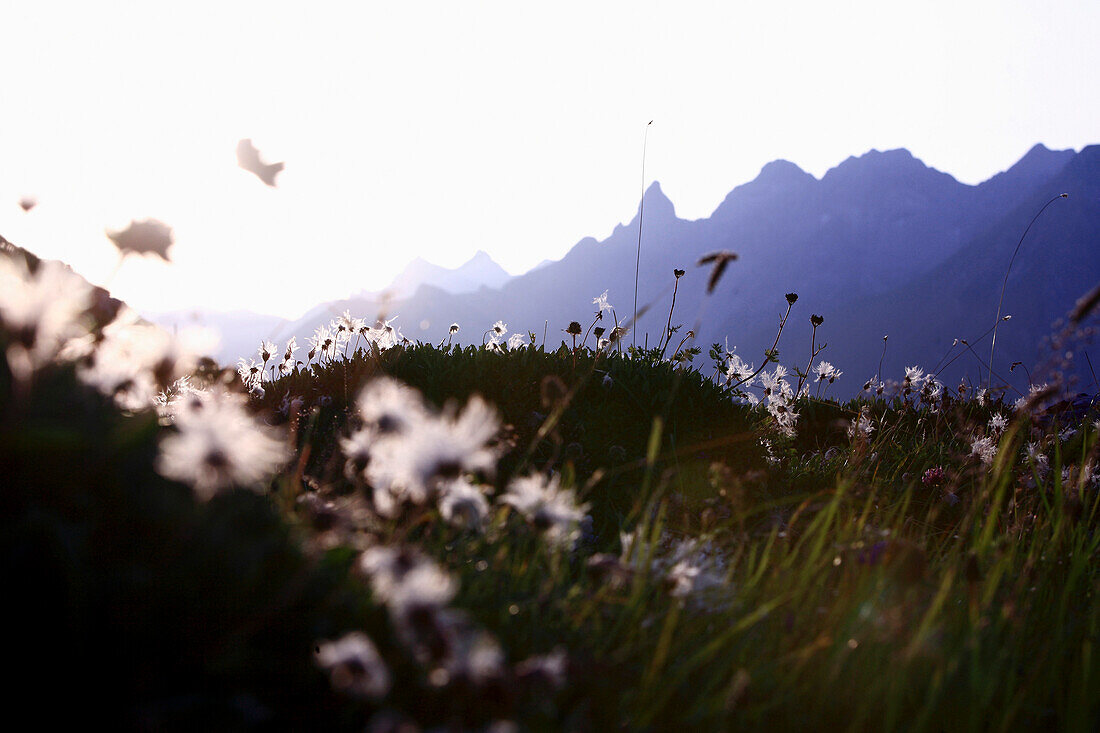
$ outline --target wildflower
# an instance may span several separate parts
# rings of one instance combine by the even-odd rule
[[[364,477],[364,472],[370,461],[372,447],[374,440],[374,432],[366,428],[353,432],[350,436],[341,438],[339,442],[341,451],[345,457],[344,475],[351,481],[361,481]]]
[[[819,382],[826,381],[831,384],[843,373],[832,365],[832,364],[826,361],[821,361],[814,370],[816,377],[815,381]]]
[[[566,333],[574,336],[581,335],[583,329],[581,325],[578,321],[571,321],[566,329]]]
[[[444,520],[450,524],[456,526],[475,529],[480,529],[489,513],[489,504],[481,489],[464,478],[459,478],[443,484],[438,502],[440,513]]]
[[[110,397],[124,410],[141,410],[151,406],[159,392],[167,389],[173,382],[193,371],[201,355],[212,350],[218,341],[216,335],[205,329],[191,327],[172,335],[158,326],[142,321],[136,312],[124,307],[112,322],[102,330],[102,340],[78,367],[78,377],[84,382]]]
[[[362,632],[353,632],[334,642],[326,642],[319,645],[316,655],[318,664],[328,672],[333,687],[340,692],[357,697],[372,699],[380,699],[388,693],[391,686],[391,679],[388,669],[373,642]]]
[[[190,376],[185,375],[174,382],[154,398],[153,405],[157,412],[161,425],[169,425],[173,423],[176,411],[186,402],[187,398],[200,392],[191,382]]]
[[[484,630],[475,628],[464,615],[448,610],[437,616],[437,627],[445,642],[446,653],[442,660],[443,666],[429,675],[429,681],[445,684],[452,682],[463,682],[477,686],[484,685],[503,676],[505,658],[499,643],[493,636]]]
[[[671,596],[683,602],[689,600],[698,606],[706,607],[714,598],[714,591],[726,586],[726,559],[711,541],[703,542],[693,538],[669,542],[667,535],[658,540],[658,545],[645,552],[637,532],[621,533],[622,557],[621,562],[629,566],[638,567],[645,556],[650,558],[650,571],[663,579]]]
[[[747,389],[752,386],[753,379],[751,378],[755,370],[753,364],[746,364],[738,354],[729,354],[727,358],[727,366],[726,373],[727,381],[736,382]]]
[[[278,347],[273,343],[264,339],[258,349],[258,354],[264,366],[272,357],[277,351]]]
[[[0,320],[11,334],[7,352],[9,365],[17,378],[26,378],[31,372],[54,360],[68,341],[86,336],[89,328],[85,318],[92,299],[92,287],[81,277],[59,262],[42,261],[32,275],[22,260],[0,255]]]
[[[173,245],[172,229],[160,221],[153,219],[147,219],[142,221],[131,221],[130,225],[124,230],[112,232],[108,231],[107,236],[114,244],[122,256],[132,253],[139,254],[153,254],[167,262],[171,261],[167,250]]]
[[[459,333],[459,323],[452,323],[449,330],[449,334],[452,335]]]
[[[577,504],[573,490],[561,488],[559,476],[555,474],[548,479],[539,474],[512,479],[504,495],[500,499],[501,503],[511,506],[536,528],[540,530],[551,544],[561,547],[571,547],[580,535],[578,527],[588,508],[588,504]]]
[[[609,373],[603,375],[602,382],[602,386],[606,389],[610,389],[613,385],[613,380]]]
[[[992,416],[989,422],[989,427],[992,433],[996,435],[1003,433],[1007,426],[1008,422],[1007,418],[1002,413],[997,413]]]
[[[294,356],[299,348],[296,342],[296,338],[292,335],[287,343],[282,359],[279,365],[280,374],[288,374],[295,368],[295,361]]]
[[[243,383],[246,388],[251,388],[254,384],[258,384],[262,379],[262,365],[258,364],[254,359],[246,359],[242,357],[238,361],[237,371]]]
[[[1026,446],[1025,450],[1028,457],[1041,477],[1049,471],[1049,459],[1043,452],[1038,442],[1029,442]]]
[[[568,656],[564,648],[558,646],[548,655],[531,657],[518,663],[515,668],[516,676],[522,680],[539,680],[555,689],[563,688],[567,680]]]
[[[824,320],[822,316],[816,314],[812,314],[810,319],[812,326],[816,328],[822,324]]]
[[[791,408],[786,396],[781,393],[770,398],[766,408],[775,420],[778,427],[786,434],[793,434],[796,422],[800,415]]]
[[[918,389],[924,378],[924,373],[922,369],[917,366],[905,367],[905,372],[904,385],[907,392],[911,389]]]
[[[313,355],[317,355],[319,359],[325,357],[334,358],[336,343],[335,338],[331,331],[326,326],[322,325],[317,327],[312,337],[308,337],[307,342],[311,345],[310,358],[312,359]]]
[[[920,395],[922,401],[931,403],[936,401],[941,397],[943,390],[943,384],[937,380],[934,374],[930,373],[925,376]]]
[[[606,289],[601,295],[593,299],[592,303],[597,306],[597,313],[601,314],[605,311],[613,311],[613,307],[608,302],[608,292]]]
[[[760,381],[765,397],[770,399],[778,397],[784,399],[789,399],[793,398],[793,391],[789,384],[785,381],[786,369],[780,365],[777,365],[773,373],[763,372],[760,376]]]
[[[848,434],[851,439],[858,435],[863,438],[869,438],[875,428],[870,419],[869,410],[868,406],[864,405],[857,416],[848,427]]]
[[[394,317],[384,321],[379,321],[378,327],[372,330],[370,337],[373,340],[380,350],[386,350],[395,346],[403,342],[404,338],[399,329],[394,327],[392,324],[398,317]]]
[[[377,546],[366,550],[360,558],[359,567],[369,576],[372,593],[398,618],[409,614],[438,611],[452,600],[458,588],[457,582],[430,559],[411,549],[386,546]]]
[[[178,480],[191,485],[202,499],[208,499],[220,490],[234,485],[256,487],[286,459],[287,451],[283,441],[275,430],[257,421],[247,412],[241,399],[229,393],[219,392],[199,393],[197,402],[190,409],[178,411],[175,418],[176,431],[161,440],[156,466],[159,473],[169,479]]]
[[[239,167],[254,174],[269,187],[275,187],[276,183],[275,176],[285,168],[284,163],[280,162],[268,164],[263,161],[259,152],[250,138],[239,140],[236,151],[236,155]]]
[[[507,333],[507,325],[501,320],[496,321],[492,328],[493,331],[496,336],[501,337]]]
[[[787,293],[785,296],[786,301],[791,305],[795,304],[798,298],[798,294],[791,292],[793,293]]]
[[[514,333],[509,338],[507,342],[507,346],[509,350],[514,350],[523,347],[526,343],[524,334]]]
[[[496,451],[487,445],[499,429],[499,418],[495,410],[479,397],[474,395],[460,413],[452,411],[440,416],[431,415],[421,406],[401,415],[392,411],[373,413],[378,407],[361,398],[361,412],[367,411],[364,418],[377,426],[379,437],[370,448],[370,460],[364,475],[373,488],[375,507],[382,515],[393,516],[405,500],[419,505],[428,502],[440,489],[444,483],[473,472],[492,473],[496,464]],[[414,405],[413,398],[391,388],[391,401],[401,398]]]
[[[992,437],[981,436],[973,439],[971,443],[971,455],[977,456],[982,463],[987,466],[991,464],[996,456],[997,448],[995,441]]]
[[[343,314],[332,320],[330,324],[330,328],[338,342],[347,343],[352,335],[361,335],[361,331],[367,326],[363,319],[353,317],[349,310],[345,310]]]
[[[931,488],[935,488],[941,486],[945,478],[945,471],[940,465],[932,468],[927,469],[922,476],[921,480],[924,485]]]
[[[384,435],[396,433],[403,434],[409,432],[415,425],[428,418],[428,411],[419,392],[412,388],[394,379],[387,377],[380,377],[370,381],[360,393],[356,400],[357,411],[364,424],[379,434]]]

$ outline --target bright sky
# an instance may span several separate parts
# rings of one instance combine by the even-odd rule
[[[324,300],[383,286],[415,255],[453,268],[483,248],[512,273],[561,256],[583,236],[604,237],[637,209],[644,125],[652,118],[645,178],[659,181],[684,218],[707,217],[731,188],[752,178],[766,161],[786,157],[816,175],[871,148],[907,147],[926,163],[973,184],[1012,164],[1037,142],[1060,149],[1100,142],[1100,2],[727,2],[647,1],[276,3],[0,2],[0,234],[44,256],[62,259],[141,309],[244,308],[291,317]],[[104,231],[149,216],[175,228],[174,265],[129,260],[119,269]],[[267,160],[287,162],[274,190],[236,166],[236,142],[251,136]],[[40,201],[29,214],[17,206],[24,194]]]

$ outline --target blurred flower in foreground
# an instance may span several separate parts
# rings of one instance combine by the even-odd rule
[[[280,162],[271,164],[267,164],[262,161],[259,150],[254,145],[251,139],[241,139],[238,143],[236,153],[239,167],[254,174],[267,185],[273,188],[276,184],[275,176],[285,168],[284,163]]]
[[[353,632],[334,642],[326,642],[319,645],[316,656],[318,664],[329,673],[332,685],[338,691],[357,697],[377,699],[385,696],[390,689],[391,679],[387,667],[373,642],[362,632]]]
[[[135,311],[124,306],[114,321],[103,329],[103,339],[80,367],[78,373],[82,381],[97,388],[101,393],[114,399],[121,408],[128,410],[142,410],[152,405],[158,393],[167,389],[177,380],[193,371],[201,357],[215,351],[218,340],[216,333],[202,328],[187,328],[173,335],[159,326],[143,321]]]
[[[123,256],[131,253],[138,254],[154,254],[167,262],[171,261],[168,250],[173,243],[172,230],[164,223],[154,219],[146,219],[142,221],[133,220],[125,230],[112,232],[108,230],[107,235]]]
[[[547,479],[540,474],[512,479],[500,501],[514,508],[533,526],[542,532],[548,541],[559,546],[571,547],[580,535],[579,526],[588,508],[587,504],[577,504],[573,490],[560,487],[560,477],[556,474]]]
[[[458,583],[433,561],[415,549],[389,546],[376,546],[365,551],[360,559],[360,568],[369,578],[372,591],[376,598],[386,605],[396,619],[407,615],[438,611],[447,605],[453,598],[458,589]]]
[[[25,196],[20,199],[19,204],[20,208],[25,212],[28,212],[36,206],[38,202],[34,197]]]
[[[8,362],[17,378],[26,378],[36,369],[51,361],[68,341],[87,335],[89,326],[84,319],[87,308],[91,305],[92,289],[86,281],[63,264],[53,261],[42,261],[32,275],[23,260],[0,256],[0,320],[12,335],[7,351]]]
[[[242,396],[226,392],[208,391],[189,395],[184,407],[175,412],[175,432],[162,439],[156,466],[160,475],[191,485],[202,499],[209,499],[220,490],[233,486],[256,487],[280,466],[287,456],[285,444],[278,432],[258,421],[246,411]]]

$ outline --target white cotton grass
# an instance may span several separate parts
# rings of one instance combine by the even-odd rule
[[[41,261],[33,274],[22,258],[0,257],[0,320],[12,336],[7,349],[7,361],[16,379],[25,380],[36,370],[53,361],[69,341],[86,336],[91,324],[87,311],[92,303],[93,291],[89,284],[65,265],[54,261]]]
[[[493,475],[499,453],[492,444],[499,430],[500,420],[496,410],[478,395],[473,396],[461,411],[452,405],[438,414],[429,409],[418,392],[386,376],[369,382],[356,400],[357,411],[363,426],[340,442],[346,461],[344,474],[369,486],[376,511],[383,516],[395,517],[406,503],[425,505],[443,495],[450,521],[461,522],[488,512],[474,496],[455,483],[469,474]]]
[[[849,438],[856,439],[869,439],[875,428],[870,416],[870,409],[868,405],[862,405],[858,414],[847,428]]]
[[[262,490],[263,484],[288,457],[287,447],[279,431],[260,422],[248,412],[241,395],[215,390],[190,393],[176,405],[173,415],[175,430],[161,439],[156,468],[162,476],[191,485],[200,499],[207,500],[222,490],[235,486]]]
[[[730,353],[727,357],[726,372],[727,381],[735,384],[744,389],[748,389],[753,385],[754,379],[753,375],[755,371],[753,364],[744,362],[740,356],[734,353]]]
[[[185,375],[174,382],[154,398],[153,406],[157,413],[161,425],[170,425],[174,423],[176,412],[187,407],[191,400],[201,400],[201,396],[192,397],[202,391],[195,386],[190,375]]]
[[[997,450],[997,445],[994,437],[984,436],[977,436],[971,440],[971,455],[977,457],[983,465],[988,466],[992,464],[996,456]]]
[[[219,340],[211,330],[195,327],[171,334],[161,327],[144,321],[131,309],[123,308],[113,322],[103,328],[102,339],[77,370],[80,379],[113,399],[123,410],[136,411],[154,406],[157,396],[181,378],[191,374],[202,357],[214,351]]]
[[[482,487],[462,477],[444,483],[439,490],[438,505],[441,517],[451,525],[463,528],[479,530],[483,527],[491,508]]]
[[[650,573],[662,580],[670,596],[701,610],[715,610],[721,607],[732,588],[728,581],[729,563],[724,553],[713,541],[696,538],[675,538],[668,534],[662,534],[652,546],[636,531],[620,533],[622,551],[619,562],[625,567],[640,570],[647,566]]]
[[[359,566],[369,579],[373,595],[388,608],[391,614],[398,619],[414,612],[435,612],[446,606],[454,597],[458,589],[458,584],[449,574],[428,557],[411,548],[382,545],[367,549],[360,557]]]
[[[352,632],[335,641],[327,641],[318,645],[316,656],[317,664],[328,673],[333,689],[350,696],[374,700],[382,698],[389,692],[392,683],[390,673],[374,643],[363,632]]]
[[[819,382],[825,382],[831,384],[844,373],[829,362],[822,360],[814,369],[815,381]]]
[[[499,499],[500,503],[510,506],[523,516],[525,520],[542,533],[544,537],[551,545],[572,549],[581,534],[581,524],[589,507],[585,504],[578,504],[573,490],[561,487],[559,475],[555,474],[547,478],[542,473],[514,478],[509,484],[507,490]]]

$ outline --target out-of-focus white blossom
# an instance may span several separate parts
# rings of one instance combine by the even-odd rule
[[[279,431],[258,421],[247,410],[241,397],[232,393],[210,390],[190,394],[180,401],[174,415],[175,431],[162,437],[155,467],[161,475],[191,485],[201,499],[208,499],[221,490],[234,486],[262,489],[262,483],[289,457],[286,445]]]
[[[389,692],[391,685],[390,673],[373,642],[363,632],[353,632],[334,642],[325,642],[319,645],[316,655],[318,664],[328,672],[333,687],[340,692],[357,697],[372,699],[380,699]]]
[[[92,302],[92,288],[85,280],[60,262],[43,260],[32,275],[22,259],[0,255],[0,320],[12,336],[7,351],[7,360],[16,379],[25,379],[37,369],[54,360],[69,340],[81,338],[88,333],[89,324],[86,312]]]
[[[577,504],[573,489],[561,488],[559,476],[555,474],[548,479],[540,474],[514,478],[509,484],[507,490],[500,498],[500,502],[514,508],[552,544],[560,547],[571,548],[580,536],[580,525],[588,508],[588,504]]]

